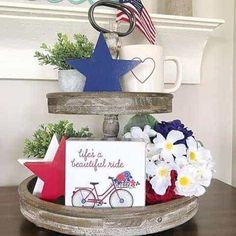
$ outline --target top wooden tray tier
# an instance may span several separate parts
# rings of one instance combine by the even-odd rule
[[[172,101],[173,95],[164,93],[152,93],[108,92],[80,92],[71,93],[64,92],[60,93],[51,93],[47,94],[48,102],[48,107],[49,113],[62,114],[70,114],[93,115],[112,115],[139,114],[171,113],[172,109]]]

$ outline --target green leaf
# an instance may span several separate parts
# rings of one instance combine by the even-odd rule
[[[157,122],[158,124],[158,121],[151,115],[136,115],[131,118],[130,119],[127,124],[124,128],[124,133],[130,132],[130,129],[135,126],[138,127],[140,127],[142,129],[146,126],[144,125],[148,125],[153,129]]]
[[[61,140],[62,136],[71,137],[88,137],[92,136],[92,134],[87,127],[83,128],[82,129],[78,131],[74,130],[73,124],[71,123],[67,120],[63,120],[56,123],[51,123],[46,126],[44,125],[40,125],[39,129],[34,132],[32,139],[25,139],[23,152],[24,156],[31,157],[44,158],[44,157],[54,134],[56,134],[58,140]]]
[[[45,52],[42,52],[36,51],[34,55],[38,60],[40,65],[50,65],[55,66],[60,70],[67,70],[72,68],[66,63],[66,59],[85,58],[91,57],[92,54],[94,49],[94,45],[87,38],[87,37],[81,34],[74,34],[74,38],[73,36],[74,41],[72,42],[66,34],[58,33],[57,36],[57,42],[51,47],[44,43],[43,42],[40,48]]]

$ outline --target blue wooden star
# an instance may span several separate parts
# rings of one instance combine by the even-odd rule
[[[84,91],[94,92],[97,91],[121,91],[120,81],[120,77],[128,72],[138,65],[141,61],[129,60],[120,60],[112,59],[109,49],[104,38],[103,34],[101,32],[96,46],[92,57],[87,59],[70,59],[66,62],[72,67],[80,72],[86,76],[86,81]]]

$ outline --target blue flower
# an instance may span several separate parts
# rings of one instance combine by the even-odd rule
[[[191,136],[193,135],[193,133],[192,131],[187,129],[184,124],[182,124],[180,120],[174,120],[170,122],[161,121],[163,122],[160,123],[156,123],[154,130],[161,134],[166,138],[168,134],[171,130],[175,130],[180,131],[184,134],[184,139],[177,141],[176,144],[185,144],[186,146],[186,139]]]

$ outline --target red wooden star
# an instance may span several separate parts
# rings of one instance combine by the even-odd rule
[[[29,169],[44,182],[44,185],[42,191],[40,195],[40,198],[47,201],[53,201],[62,196],[64,196],[65,192],[65,146],[66,140],[67,139],[63,138],[62,139],[59,146],[54,158],[53,161],[49,162],[25,162],[24,165]]]

